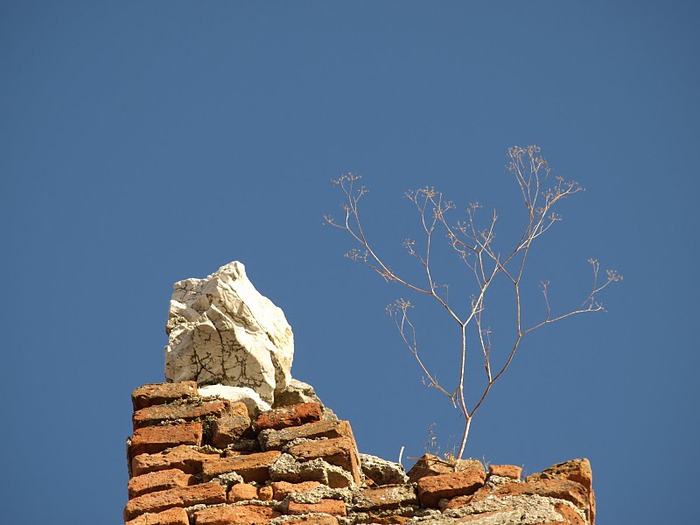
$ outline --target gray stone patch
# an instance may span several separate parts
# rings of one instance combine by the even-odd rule
[[[301,517],[297,515],[282,515],[269,521],[270,525],[282,525],[291,521],[297,520]],[[327,514],[319,513],[315,513],[311,512],[304,515],[305,517],[312,518],[318,517],[319,518],[327,518],[328,516]],[[340,520],[339,518],[339,523],[341,523]]]
[[[290,383],[281,391],[275,394],[274,403],[273,407],[287,406],[296,404],[312,402],[318,403],[323,409],[324,405],[316,393],[313,387],[309,384],[296,379],[291,379]]]
[[[193,449],[198,452],[210,454],[216,454],[220,456],[222,455],[222,450],[219,449],[207,444],[208,445],[196,446],[197,445],[190,447]]]
[[[257,436],[261,446],[264,450],[275,449],[282,449],[291,441],[299,439],[319,439],[324,437],[329,438],[343,437],[344,435],[338,428],[337,422],[333,421],[325,421],[277,430],[271,429],[264,430]]]
[[[491,489],[503,484],[514,483],[522,483],[522,480],[515,480],[511,478],[493,475],[489,475],[486,482],[486,486]]]
[[[280,449],[284,452],[288,452],[292,448],[297,445],[317,441],[321,441],[329,439],[325,437],[321,437],[314,439],[300,437],[292,440],[288,442]]]
[[[340,467],[330,464],[319,458],[306,462],[298,462],[291,455],[284,453],[269,468],[270,476],[272,481],[284,481],[295,483],[306,481],[316,481],[333,488],[341,488],[354,486],[354,482],[351,474]]]
[[[359,524],[366,525],[372,525],[372,518],[379,518],[389,516],[400,516],[411,517],[421,510],[420,507],[403,507],[398,509],[393,509],[383,510],[379,509],[368,512],[353,512],[348,515],[346,523],[349,525]]]
[[[353,499],[353,491],[346,488],[333,488],[324,485],[320,485],[311,491],[290,494],[284,501],[293,501],[297,503],[312,504],[318,503],[323,499],[327,499],[340,500],[349,505]]]
[[[374,481],[377,485],[402,484],[407,482],[408,478],[403,467],[399,464],[368,454],[360,454],[362,471],[366,477]]]
[[[244,479],[237,473],[232,471],[227,473],[221,474],[212,479],[211,481],[215,481],[226,487],[237,484],[244,483]]]
[[[412,508],[418,506],[418,499],[413,485],[397,485],[393,487],[378,487],[386,490],[385,497],[388,503],[383,506],[381,502],[378,504],[374,499],[364,496],[363,491],[355,491],[353,494],[353,500],[351,504],[351,510],[359,512],[369,511],[376,512],[381,509],[398,508],[408,507]]]
[[[554,509],[554,504],[563,501],[557,499],[535,495],[520,495],[516,496],[497,497],[491,496],[461,508],[444,511],[445,518],[458,518],[494,512],[498,514],[471,522],[477,525],[505,525],[516,522],[520,525],[534,525],[542,523],[561,521],[561,515]],[[517,520],[513,521],[516,516]]]
[[[329,408],[327,407],[323,407],[322,410],[322,420],[325,421],[338,421],[340,420],[336,414]]]

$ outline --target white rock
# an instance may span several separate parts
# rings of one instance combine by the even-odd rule
[[[175,283],[166,328],[170,341],[165,350],[165,374],[168,381],[194,380],[200,385],[211,385],[215,384],[251,388],[268,404],[272,404],[275,392],[284,390],[291,380],[290,372],[293,358],[293,334],[282,310],[257,291],[247,277],[243,263],[236,261],[221,267],[218,271],[204,279],[188,279]]]
[[[256,417],[262,411],[270,410],[271,406],[260,398],[257,392],[247,387],[237,387],[222,385],[207,385],[198,388],[198,395],[205,397],[220,397],[229,400],[234,403],[239,402],[243,402],[246,406],[251,417]]]

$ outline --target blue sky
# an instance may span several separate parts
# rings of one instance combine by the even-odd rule
[[[563,203],[564,221],[539,245],[532,266],[531,282],[550,279],[556,304],[570,305],[587,287],[589,256],[623,273],[626,280],[603,298],[609,313],[566,320],[524,342],[515,361],[474,422],[466,454],[494,463],[515,463],[530,473],[575,456],[592,459],[600,524],[691,521],[699,437],[697,418],[699,347],[697,333],[698,189],[700,6],[695,2],[533,0],[478,2],[3,2],[0,8],[0,157],[4,359],[4,468],[11,481],[3,491],[4,521],[18,525],[120,523],[128,483],[123,440],[130,434],[130,391],[143,383],[163,381],[164,324],[173,281],[207,275],[232,259],[244,262],[256,287],[283,308],[296,334],[295,377],[312,383],[323,400],[352,425],[361,450],[392,459],[422,455],[431,424],[443,452],[454,445],[461,423],[447,401],[422,385],[419,371],[384,312],[385,304],[408,293],[342,258],[350,240],[322,226],[323,213],[338,213],[339,196],[328,180],[348,171],[360,174],[371,191],[365,198],[366,228],[394,266],[412,271],[400,241],[415,234],[416,218],[402,195],[408,189],[429,185],[441,190],[463,208],[472,200],[499,211],[505,240],[518,216],[519,194],[504,170],[508,146],[538,144],[558,175],[579,181],[588,190]],[[448,381],[455,369],[454,336],[439,310],[428,303],[417,303],[415,317],[431,365]],[[507,307],[493,302],[493,331],[507,334]],[[543,306],[533,287],[530,310],[535,317]],[[461,282],[449,269],[445,279]]]

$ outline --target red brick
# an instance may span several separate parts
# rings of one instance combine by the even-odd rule
[[[277,460],[281,455],[281,451],[270,451],[245,455],[241,455],[215,459],[212,459],[204,463],[202,467],[204,478],[208,480],[221,474],[231,472],[236,472],[243,478],[245,482],[253,482],[264,483],[269,480],[269,466]]]
[[[234,403],[229,410],[221,414],[214,423],[212,429],[212,437],[211,442],[215,447],[222,448],[239,440],[251,427],[251,421],[249,417],[246,405],[242,403]]]
[[[126,521],[125,525],[189,525],[189,521],[187,513],[183,508],[174,508],[158,513],[150,513],[144,514],[132,520]]]
[[[213,504],[226,503],[226,490],[219,483],[206,483],[187,487],[179,487],[163,491],[144,494],[133,499],[128,502],[124,510],[125,519],[132,519],[147,512],[160,512],[175,507],[186,507],[199,504]]]
[[[164,422],[178,420],[191,420],[205,417],[211,415],[218,415],[225,411],[230,404],[223,400],[216,400],[204,401],[197,399],[161,405],[155,405],[144,408],[133,413],[133,425],[135,429],[147,426],[152,426]]]
[[[283,428],[297,426],[321,420],[322,416],[322,411],[319,403],[302,403],[299,404],[281,407],[267,411],[262,412],[257,419],[255,423],[256,428],[260,430],[267,429],[274,429],[278,430]]]
[[[197,396],[197,384],[193,381],[184,381],[186,382],[172,383],[146,384],[136,389],[132,393],[132,403],[135,411],[149,406],[171,402],[181,398],[187,398]]]
[[[480,487],[477,491],[470,495],[458,496],[451,499],[449,501],[441,510],[447,510],[460,508],[480,501],[489,497],[490,493],[487,487]]]
[[[229,491],[227,499],[229,503],[233,503],[241,501],[257,499],[258,497],[258,490],[256,486],[249,484],[244,483],[240,483],[233,486]]]
[[[195,477],[178,469],[168,469],[149,473],[137,476],[131,479],[128,484],[128,488],[129,498],[133,498],[146,493],[164,490],[177,487],[184,487],[193,484]]]
[[[318,481],[309,481],[298,483],[291,483],[283,481],[275,481],[270,484],[273,491],[273,500],[281,501],[291,494],[309,492],[321,485]]]
[[[512,465],[489,465],[489,475],[504,477],[516,480],[519,480],[522,474],[522,468],[518,466]]]
[[[237,505],[235,506],[226,506],[206,508],[195,512],[195,525],[266,525],[273,519],[281,515],[271,507],[252,505]]]
[[[345,503],[343,501],[330,499],[322,499],[317,503],[299,503],[292,501],[289,502],[287,513],[293,515],[301,515],[311,513],[320,513],[339,516],[346,516],[347,514]]]
[[[134,431],[133,437],[131,443],[131,452],[133,456],[145,453],[150,454],[154,454],[179,445],[201,445],[203,431],[202,424],[198,422],[186,422],[176,424],[139,428]]]
[[[459,462],[453,461],[446,461],[437,456],[430,454],[424,454],[413,466],[408,472],[409,481],[412,483],[416,482],[423,477],[479,469],[483,470],[483,465],[477,460],[472,459],[460,460]]]
[[[202,471],[202,465],[204,462],[220,458],[219,453],[206,453],[200,452],[186,445],[182,445],[157,454],[144,454],[138,455],[132,459],[132,468],[133,476],[136,476],[151,472],[175,468],[189,474],[200,474]]]
[[[265,449],[280,449],[292,440],[300,438],[310,439],[347,437],[354,441],[354,437],[349,422],[345,421],[318,421],[295,427],[290,427],[277,430],[268,430],[260,434],[259,439]]]
[[[546,469],[540,473],[533,474],[527,477],[526,481],[545,479],[565,479],[579,483],[588,490],[592,490],[592,471],[589,460],[585,459],[577,459],[554,465]]]
[[[273,497],[273,490],[271,486],[264,486],[259,488],[258,495],[259,500],[264,501],[272,501]]]
[[[480,470],[476,469],[440,475],[423,477],[418,482],[418,494],[421,505],[425,507],[437,507],[439,500],[445,498],[449,499],[457,496],[468,495],[473,493],[485,483],[485,475],[483,468]]]
[[[287,452],[299,460],[305,461],[320,458],[333,465],[339,466],[350,472],[355,482],[359,484],[361,480],[359,468],[359,460],[356,447],[355,442],[348,438],[343,437],[339,438],[306,442],[293,446]]]

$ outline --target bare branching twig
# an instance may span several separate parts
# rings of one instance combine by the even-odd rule
[[[611,284],[622,280],[622,276],[614,270],[607,270],[601,277],[599,262],[594,259],[589,259],[593,272],[593,281],[590,291],[577,308],[553,314],[549,293],[549,282],[542,282],[541,287],[545,305],[545,315],[530,327],[523,323],[521,288],[530,251],[534,243],[562,219],[555,209],[562,200],[584,190],[578,183],[557,177],[550,181],[551,170],[536,146],[509,148],[507,169],[518,185],[527,215],[520,237],[511,249],[502,253],[495,248],[497,216],[495,210],[483,228],[478,226],[478,212],[482,206],[472,202],[466,209],[466,219],[452,222],[450,214],[457,207],[432,186],[406,192],[406,197],[417,210],[423,237],[422,250],[413,239],[406,239],[403,245],[409,255],[417,260],[425,277],[420,284],[407,280],[387,264],[367,238],[360,215],[360,200],[369,191],[359,184],[360,177],[350,173],[332,181],[344,195],[342,220],[338,223],[330,216],[324,216],[325,223],[349,234],[357,246],[346,253],[347,258],[365,265],[380,275],[385,281],[397,283],[416,293],[430,297],[439,304],[460,331],[461,343],[458,353],[459,371],[454,389],[445,387],[429,369],[419,352],[415,327],[409,316],[412,303],[401,298],[387,308],[404,343],[419,365],[426,384],[448,397],[453,406],[460,410],[464,418],[464,428],[456,459],[463,457],[472,420],[493,386],[511,365],[523,338],[539,328],[575,315],[604,311],[598,295]],[[492,360],[491,328],[484,325],[483,315],[492,285],[498,279],[503,279],[512,287],[515,311],[514,338],[506,350],[504,363],[495,369]],[[433,272],[433,242],[438,232],[445,236],[449,245],[466,267],[473,281],[474,293],[466,311],[458,311],[449,304],[448,284],[437,284]],[[465,393],[467,374],[467,330],[474,330],[480,349],[486,381],[484,388],[469,405]]]

